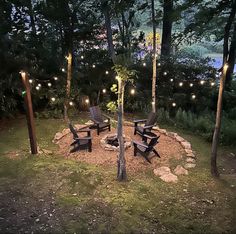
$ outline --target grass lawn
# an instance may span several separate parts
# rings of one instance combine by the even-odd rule
[[[215,180],[210,176],[209,169],[210,145],[195,135],[179,131],[181,135],[190,141],[197,153],[197,167],[190,171],[190,175],[179,177],[178,184],[168,184],[155,177],[152,171],[128,175],[128,181],[123,183],[116,182],[116,165],[109,169],[64,158],[56,153],[57,146],[52,143],[53,137],[57,131],[62,130],[65,126],[62,120],[49,119],[36,121],[37,136],[40,148],[54,151],[52,155],[30,156],[29,151],[26,124],[24,118],[0,124],[0,233],[182,233],[236,233],[236,179],[235,174],[225,175],[230,173],[231,166],[236,160],[230,153],[236,153],[236,149],[220,148],[220,170],[225,173],[220,180]]]

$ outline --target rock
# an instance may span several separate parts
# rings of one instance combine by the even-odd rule
[[[63,136],[64,135],[60,132],[59,132],[55,134],[54,141],[56,141],[60,140]]]
[[[154,174],[157,176],[161,176],[166,174],[171,173],[171,171],[169,167],[163,166],[155,169],[154,170]]]
[[[158,131],[163,134],[167,134],[167,133],[166,129],[159,129]]]
[[[189,154],[193,153],[192,149],[185,149],[186,154]]]
[[[180,165],[178,165],[174,170],[174,174],[179,175],[188,175],[188,170],[187,170],[183,167]]]
[[[186,160],[187,163],[192,163],[196,164],[196,160],[195,159],[191,157],[187,157]]]
[[[175,175],[171,173],[168,173],[163,175],[159,178],[162,180],[168,183],[170,182],[177,183],[178,179],[179,178]]]
[[[181,142],[181,144],[183,147],[183,148],[187,149],[191,149],[191,144],[189,142],[185,141],[183,142]]]
[[[63,129],[62,133],[63,135],[64,136],[68,134],[69,132],[70,134],[70,129],[68,127],[67,129]]]
[[[49,155],[53,154],[53,152],[49,150],[45,149],[42,149],[42,151],[44,154],[48,154]]]
[[[195,168],[196,166],[196,164],[194,163],[186,163],[184,167],[186,169]]]
[[[178,137],[177,133],[173,132],[167,132],[167,136],[172,137],[170,138],[175,138],[176,140],[177,135]]]
[[[92,125],[93,123],[93,121],[89,120],[89,121],[84,124],[86,125]]]
[[[196,158],[196,154],[195,156],[193,153],[189,153],[188,152],[187,157]]]
[[[185,139],[177,135],[175,138],[178,142],[184,142],[185,140]]]

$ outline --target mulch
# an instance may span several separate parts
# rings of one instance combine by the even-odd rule
[[[133,146],[125,150],[126,166],[128,172],[135,172],[141,170],[152,169],[162,166],[169,166],[169,160],[179,160],[186,154],[182,147],[178,142],[171,138],[163,134],[153,131],[155,134],[160,135],[159,142],[155,148],[160,154],[161,158],[155,157],[153,153],[148,156],[151,160],[152,164],[148,163],[143,157],[139,155],[134,158],[133,150]],[[65,136],[56,143],[59,145],[59,153],[65,156],[65,157],[84,162],[91,164],[113,167],[117,165],[117,158],[118,152],[114,151],[108,151],[104,149],[101,145],[100,140],[107,134],[116,133],[116,129],[112,128],[111,132],[105,131],[98,136],[95,130],[91,130],[92,138],[92,152],[90,152],[83,150],[73,153],[69,153],[70,149],[70,145],[73,141],[72,134],[70,133]],[[133,127],[125,126],[124,129],[124,134],[129,137],[133,140],[140,141],[142,137],[133,134]],[[83,136],[83,133],[80,133],[80,136]]]

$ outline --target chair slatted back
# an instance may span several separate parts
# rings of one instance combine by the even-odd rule
[[[90,110],[91,117],[95,120],[102,123],[103,121],[102,113],[99,107],[100,106],[94,106],[89,108]]]
[[[154,125],[156,123],[157,119],[157,114],[153,112],[150,112],[149,114],[146,122],[145,125],[146,126]]]
[[[158,142],[158,140],[160,136],[158,136],[156,137],[151,139],[148,144],[148,148],[146,149],[146,153],[147,152],[151,151]]]
[[[71,132],[73,135],[73,137],[74,139],[79,138],[79,137],[76,131],[72,125],[73,124],[69,123],[69,128]]]

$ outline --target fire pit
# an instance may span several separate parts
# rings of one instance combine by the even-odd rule
[[[117,134],[107,134],[107,135],[103,137],[100,141],[101,145],[105,150],[112,151],[118,151],[119,149],[119,143],[117,138]],[[131,147],[131,139],[128,137],[124,136],[124,143],[125,141],[124,145],[125,149],[129,149],[127,148]]]

